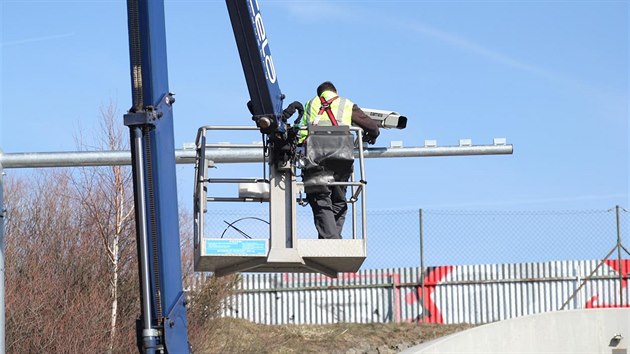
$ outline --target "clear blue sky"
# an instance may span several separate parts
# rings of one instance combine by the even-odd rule
[[[459,138],[470,138],[476,144],[490,144],[495,137],[502,137],[515,146],[513,156],[457,157],[367,160],[369,209],[606,209],[618,204],[628,207],[628,97],[629,1],[260,1],[280,86],[289,101],[310,99],[320,81],[333,80],[340,92],[361,106],[397,110],[410,118],[405,131],[383,131],[377,146],[388,146],[391,140],[402,140],[406,146],[422,146],[425,139],[436,139],[439,145],[457,145]],[[131,105],[125,1],[22,1],[2,0],[2,118],[0,147],[5,153],[74,150],[79,127],[89,132],[97,128],[99,107],[115,101],[121,114]],[[170,88],[176,93],[175,130],[177,147],[194,139],[198,126],[209,124],[252,124],[245,105],[248,95],[224,1],[171,1],[166,1]],[[179,194],[185,201],[192,192],[192,174],[183,166]]]

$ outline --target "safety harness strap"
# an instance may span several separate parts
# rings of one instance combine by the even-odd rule
[[[322,115],[325,111],[333,126],[338,126],[338,123],[334,115],[330,106],[332,102],[339,98],[339,96],[336,96],[328,100],[326,100],[323,96],[319,96],[322,105],[318,113],[318,116]]]

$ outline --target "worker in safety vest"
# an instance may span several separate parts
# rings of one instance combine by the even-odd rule
[[[317,87],[317,96],[306,103],[303,116],[300,124],[303,128],[312,125],[328,126],[347,125],[357,125],[364,130],[364,141],[370,144],[374,144],[379,134],[379,129],[377,123],[370,119],[358,106],[348,99],[338,96],[335,86],[331,82],[327,81]],[[306,189],[307,199],[313,211],[315,225],[320,239],[340,239],[348,207],[346,201],[347,186],[324,186],[315,190]],[[335,182],[347,182],[352,174],[353,166],[348,164],[336,166],[323,166],[332,172]],[[298,142],[308,144],[308,133],[307,129],[301,129]],[[308,177],[308,171],[303,171],[305,180]]]

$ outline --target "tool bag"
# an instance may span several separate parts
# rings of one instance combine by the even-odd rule
[[[352,166],[354,159],[354,144],[353,137],[348,126],[318,126],[312,125],[308,127],[308,136],[305,149],[306,161],[306,169],[318,166],[335,169],[337,166],[340,168]]]
[[[308,126],[309,131],[305,146],[305,155],[303,171],[303,178],[305,190],[308,193],[322,192],[327,190],[326,184],[335,181],[334,174],[344,174],[351,173],[353,167],[354,157],[354,142],[348,126]]]

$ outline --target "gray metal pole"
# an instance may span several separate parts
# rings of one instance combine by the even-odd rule
[[[45,152],[23,153],[0,153],[0,163],[6,168],[32,168],[55,167],[100,166],[131,165],[131,155],[129,151],[88,151],[86,152]],[[493,155],[512,154],[513,150],[512,145],[481,145],[475,146],[416,147],[400,148],[368,148],[363,151],[365,158],[423,157],[446,156]],[[252,147],[244,148],[221,148],[207,149],[206,157],[216,163],[248,163],[263,162],[262,146],[252,145]],[[196,159],[196,149],[180,149],[175,152],[176,164],[194,164]],[[359,151],[355,151],[355,156],[359,155]]]
[[[421,298],[421,310],[422,308],[421,319],[424,323],[425,315],[425,278],[424,257],[423,234],[423,210],[419,208],[419,225],[420,247],[420,272]]]
[[[139,229],[138,236],[140,258],[139,260],[141,284],[142,308],[142,319],[143,323],[142,338],[146,348],[153,348],[157,340],[158,335],[157,330],[152,328],[152,305],[149,265],[149,249],[147,237],[146,220],[145,193],[143,157],[144,154],[142,142],[143,135],[140,127],[135,127],[131,129],[132,145],[134,149],[136,160],[134,161],[136,174],[134,177],[136,179],[135,198],[137,205],[136,215],[138,219],[136,224]]]
[[[619,272],[619,281],[620,279],[619,288],[619,296],[620,306],[623,306],[623,278],[625,274],[623,274],[624,267],[622,267],[622,257],[621,253],[622,243],[621,239],[620,220],[620,207],[618,204],[616,207],[616,219],[617,241],[617,252]]]
[[[6,210],[4,206],[3,191],[3,182],[4,174],[1,162],[0,165],[0,332],[0,354],[5,354],[5,280],[5,261],[4,224]]]

